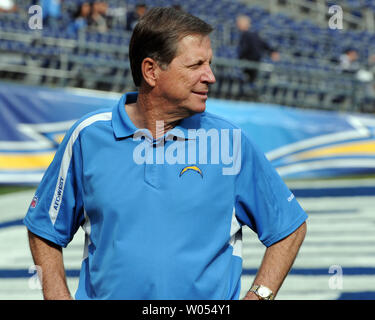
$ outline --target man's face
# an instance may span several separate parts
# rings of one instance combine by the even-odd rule
[[[238,16],[236,20],[237,29],[242,32],[250,30],[251,26],[251,22],[250,18],[249,18],[245,16]]]
[[[210,65],[213,55],[209,36],[193,35],[189,35],[180,40],[176,56],[166,69],[161,69],[159,78],[157,84],[159,92],[169,103],[172,107],[176,107],[176,112],[192,114],[205,111],[209,85],[216,81],[211,69]]]
[[[136,12],[140,18],[141,17],[146,13],[146,7],[144,6],[139,6],[136,8]]]
[[[350,60],[353,61],[359,60],[358,59],[358,54],[355,50],[351,50],[348,55]]]

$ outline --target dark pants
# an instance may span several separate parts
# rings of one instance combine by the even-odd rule
[[[248,80],[248,82],[253,83],[255,80],[257,76],[258,72],[258,70],[256,69],[245,69],[244,72],[247,76]]]

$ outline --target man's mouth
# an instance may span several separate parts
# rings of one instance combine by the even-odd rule
[[[208,91],[193,91],[194,94],[204,97],[207,97],[208,93]]]

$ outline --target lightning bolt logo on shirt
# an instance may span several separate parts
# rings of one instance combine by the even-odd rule
[[[180,173],[179,176],[180,177],[186,172],[190,170],[193,171],[197,172],[203,179],[203,174],[200,168],[196,166],[188,166],[184,168],[183,168]]]

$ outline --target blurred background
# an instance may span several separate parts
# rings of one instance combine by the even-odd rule
[[[170,6],[187,11],[203,19],[215,28],[211,37],[214,56],[212,67],[216,78],[207,103],[208,111],[221,115],[238,124],[255,140],[309,214],[307,237],[299,255],[279,294],[278,299],[375,299],[375,138],[375,0],[350,0],[336,1],[314,0],[190,0],[186,1],[166,0],[140,1],[134,0],[83,1],[79,0],[0,0],[0,299],[42,299],[22,220],[33,197],[34,191],[68,128],[84,114],[99,108],[112,107],[122,93],[136,90],[132,80],[128,56],[128,46],[132,31],[139,18],[150,8],[157,6]],[[253,233],[246,229],[243,248],[244,267],[242,295],[248,290],[265,249]],[[79,233],[64,252],[68,281],[73,294],[77,285],[83,247],[83,233]]]

